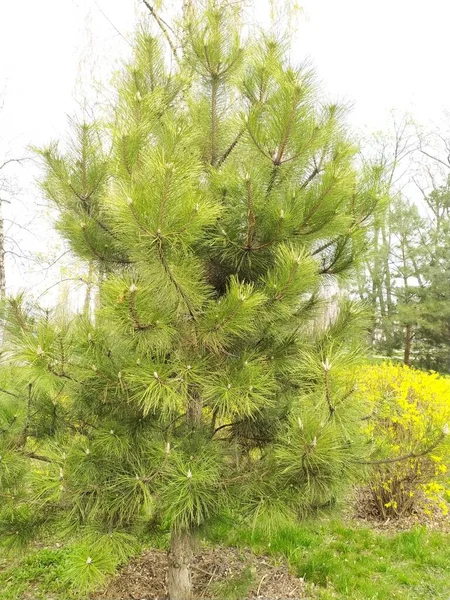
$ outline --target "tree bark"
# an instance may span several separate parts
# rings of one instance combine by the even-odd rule
[[[193,556],[193,531],[184,531],[178,532],[173,530],[171,534],[170,547],[168,555],[168,594],[170,600],[193,600],[193,595],[191,573],[191,564]]]
[[[4,227],[4,223],[2,209],[2,202],[0,199],[0,298],[4,300],[6,293],[6,287],[5,264],[5,250]]]
[[[392,293],[391,278],[389,260],[391,253],[391,239],[390,232],[386,227],[386,223],[384,220],[381,230],[382,236],[383,252],[384,274],[386,293],[386,302],[387,314],[388,318],[392,318],[393,308]]]
[[[202,411],[203,407],[199,392],[195,385],[190,384],[189,389],[189,396],[187,406],[187,420],[189,424],[193,430],[197,429],[201,425],[202,419]]]
[[[93,282],[95,270],[93,261],[90,261],[89,265],[88,276],[86,291],[83,310],[83,313],[89,320],[91,312],[91,307],[93,288]]]
[[[404,361],[403,361],[405,365],[410,366],[410,362],[412,335],[412,328],[411,324],[407,324],[405,328],[405,336],[404,357]]]
[[[191,575],[191,563],[193,558],[196,536],[196,528],[192,525],[190,528],[179,531],[173,529],[171,533],[170,549],[168,555],[168,594],[170,600],[193,600],[193,595]],[[202,419],[202,400],[195,384],[190,384],[188,398],[186,416],[187,422],[191,427],[193,432],[201,425]]]

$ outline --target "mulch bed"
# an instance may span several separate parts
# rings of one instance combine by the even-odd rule
[[[231,581],[250,569],[252,582],[245,597],[249,600],[307,600],[304,580],[291,575],[286,564],[281,562],[276,563],[268,557],[258,557],[249,551],[222,547],[203,547],[198,552],[192,567],[195,600],[208,600],[212,598],[220,600],[220,585]],[[167,596],[166,580],[167,576],[167,557],[165,552],[157,550],[148,550],[120,570],[103,592],[91,596],[92,600],[165,600]]]
[[[355,493],[349,509],[346,513],[347,518],[354,520],[375,530],[396,533],[394,532],[406,531],[416,527],[424,526],[431,530],[435,530],[447,533],[450,533],[450,512],[445,516],[438,507],[429,504],[425,510],[426,501],[423,497],[423,504],[416,507],[411,514],[405,515],[395,518],[389,518],[385,520],[381,520],[371,494],[367,489],[359,488]]]

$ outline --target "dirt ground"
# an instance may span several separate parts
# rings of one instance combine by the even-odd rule
[[[233,598],[233,581],[237,587],[249,581],[246,598],[253,600],[307,600],[304,581],[292,575],[284,563],[274,561],[267,557],[257,557],[250,552],[231,548],[217,547],[213,548],[208,547],[198,550],[193,567],[194,600],[221,599],[221,585],[226,585],[228,597]],[[92,600],[164,600],[166,596],[167,557],[165,551],[149,550],[123,567],[103,592],[91,596]]]

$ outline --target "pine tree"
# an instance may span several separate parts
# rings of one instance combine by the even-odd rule
[[[62,151],[55,143],[40,151],[46,168],[43,190],[58,211],[57,227],[76,255],[95,267],[101,280],[96,315],[69,315],[61,309],[43,314],[16,297],[5,304],[7,331],[0,431],[1,539],[11,546],[24,545],[45,525],[66,534],[74,545],[68,575],[78,587],[88,588],[98,582],[132,551],[134,536],[154,519],[171,532],[168,589],[171,600],[191,599],[190,564],[198,529],[224,510],[270,527],[333,503],[346,482],[356,474],[356,460],[362,453],[359,434],[362,407],[354,401],[351,368],[359,356],[358,326],[365,320],[360,308],[344,300],[333,323],[318,327],[322,285],[348,277],[365,244],[365,229],[378,204],[377,183],[371,173],[358,174],[354,166],[355,147],[348,136],[341,108],[321,103],[312,72],[292,66],[282,42],[263,34],[246,39],[237,4],[212,0],[202,7],[190,2],[183,19],[169,27],[158,18],[162,36],[139,32],[133,58],[119,79],[113,116],[107,121],[74,125],[73,141]],[[177,60],[167,61],[167,38]]]

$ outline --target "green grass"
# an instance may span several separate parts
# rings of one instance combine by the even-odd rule
[[[211,541],[252,548],[253,552],[285,557],[295,574],[314,586],[313,596],[322,600],[336,599],[343,600],[434,600],[450,598],[450,535],[419,528],[394,534],[383,533],[352,523],[344,523],[340,521],[321,520],[283,528],[270,537],[261,530],[242,527],[231,528],[226,521],[216,524],[208,530],[207,535]]]
[[[69,598],[64,582],[63,584],[67,551],[63,549],[40,549],[24,557],[9,562],[6,568],[6,560],[3,566],[0,562],[0,600],[20,600],[26,592],[26,597],[35,600],[49,600],[63,598]]]
[[[211,590],[213,597],[222,600],[240,600],[246,597],[250,588],[254,582],[254,572],[248,567],[244,567],[241,573],[230,577],[226,580],[212,585]]]
[[[264,531],[222,520],[203,533],[210,542],[250,548],[256,553],[286,558],[293,571],[312,586],[311,598],[322,600],[450,600],[450,534],[430,531],[420,528],[394,534],[381,533],[354,523],[331,520],[320,520],[285,527],[269,537]],[[64,581],[68,549],[40,549],[9,564],[0,565],[0,600],[20,600],[24,597],[35,600],[65,600],[76,596],[68,594]],[[217,590],[222,595],[238,600],[245,592],[251,578],[244,575],[225,583],[227,589]],[[160,546],[167,541],[166,536],[158,536],[156,545]]]

